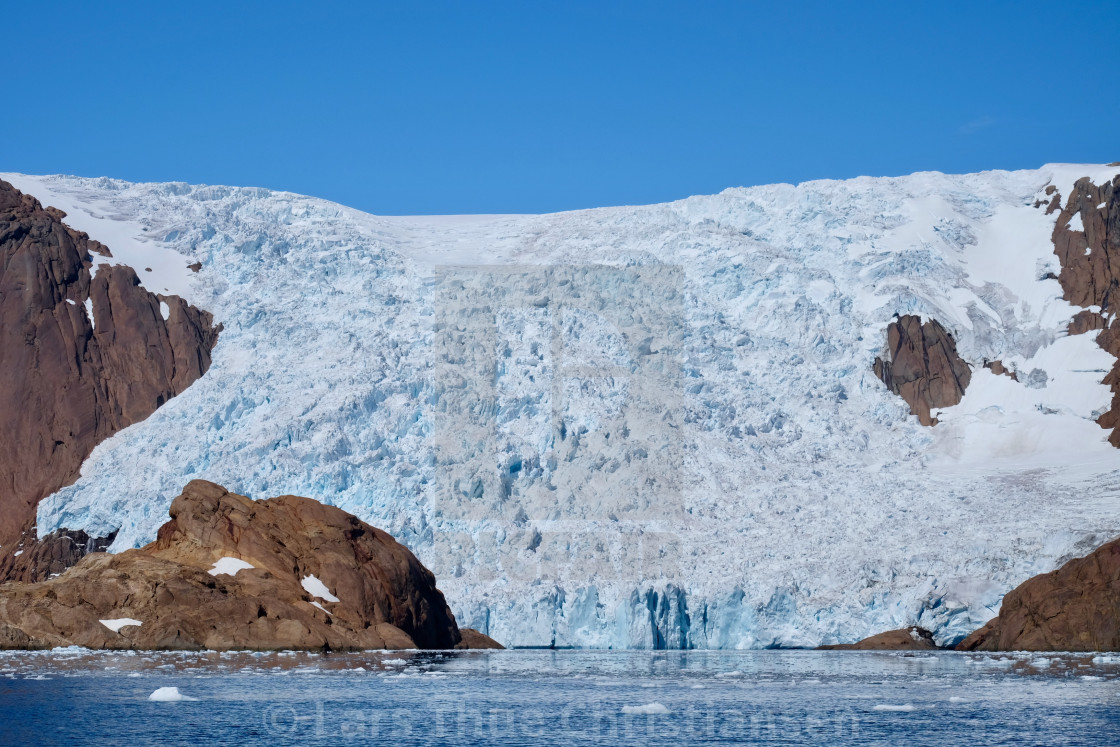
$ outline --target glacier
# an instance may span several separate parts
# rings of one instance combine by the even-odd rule
[[[150,542],[183,484],[202,477],[254,498],[299,493],[340,507],[392,533],[432,569],[458,620],[509,645],[621,648],[756,648],[846,642],[903,625],[924,625],[946,644],[994,617],[1003,593],[1120,533],[1120,455],[1093,420],[1111,399],[1101,380],[1114,361],[1086,335],[1067,337],[1064,326],[1077,310],[1062,299],[1050,235],[1056,217],[1035,206],[1049,184],[1067,196],[1075,178],[1112,179],[1120,167],[1050,165],[1037,170],[952,176],[938,173],[739,188],[660,205],[595,209],[547,215],[379,217],[318,199],[262,189],[2,174],[18,188],[68,213],[66,222],[108,245],[115,257],[95,261],[131,264],[149,290],[180,294],[224,325],[208,374],[147,418],[97,446],[75,483],[42,501],[37,514],[40,535],[62,527],[103,535],[119,528],[114,552]],[[961,404],[941,410],[937,427],[924,428],[870,371],[896,313],[936,318],[951,331],[974,376]],[[1030,388],[979,366],[994,358],[1032,375]]]

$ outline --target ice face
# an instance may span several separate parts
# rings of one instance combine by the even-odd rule
[[[11,177],[17,187],[89,218],[82,230],[128,242],[128,261],[162,270],[161,279],[225,325],[208,374],[145,420],[98,446],[75,484],[41,502],[39,532],[65,527],[102,535],[120,527],[114,551],[149,542],[184,483],[199,476],[256,498],[300,493],[338,506],[397,536],[434,572],[459,622],[514,645],[743,648],[847,641],[888,629],[921,624],[945,643],[993,617],[1003,592],[1118,533],[1115,510],[1120,458],[1092,419],[1111,397],[1100,381],[1112,361],[1087,336],[1064,337],[1073,308],[1061,299],[1049,237],[1055,216],[1032,206],[1050,181],[1065,190],[1082,174],[1099,181],[1120,169],[1053,166],[1034,171],[831,181],[740,189],[668,204],[534,216],[375,217],[316,199],[264,190],[49,177]],[[937,318],[955,335],[961,355],[975,365],[972,387],[933,429],[923,428],[869,370],[894,313]],[[1028,387],[978,367],[983,358],[1000,360],[1046,386]]]

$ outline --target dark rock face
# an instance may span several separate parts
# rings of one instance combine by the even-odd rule
[[[291,495],[254,502],[207,481],[192,481],[170,507],[171,520],[161,528],[155,543],[115,555],[94,552],[60,576],[37,584],[0,585],[0,647],[21,648],[66,645],[122,649],[305,649],[446,648],[498,645],[478,632],[463,638],[433,576],[408,549],[383,532],[334,507]],[[222,558],[235,558],[252,566],[213,576],[214,564]],[[100,621],[137,620],[116,632]]]
[[[1110,386],[1113,396],[1111,406],[1097,421],[1102,427],[1111,430],[1109,442],[1120,448],[1120,320],[1113,319],[1120,297],[1120,175],[1112,181],[1098,186],[1085,177],[1077,181],[1063,208],[1060,207],[1061,195],[1056,192],[1047,212],[1060,210],[1052,235],[1055,251],[1062,268],[1058,278],[1066,300],[1087,310],[1078,313],[1070,323],[1068,330],[1070,335],[1100,330],[1096,338],[1098,345],[1119,359],[1102,382]],[[1100,307],[1100,312],[1088,310],[1093,306]],[[1080,228],[1073,222],[1080,219]]]
[[[1111,314],[1113,306],[1120,302],[1117,292],[1120,287],[1120,188],[1120,176],[1112,182],[1097,186],[1086,177],[1077,181],[1056,221],[1052,236],[1056,254],[1062,267],[1059,279],[1066,301],[1081,307],[1099,306],[1104,314]],[[1080,216],[1081,229],[1077,230],[1071,224],[1076,216]]]
[[[918,316],[905,315],[890,324],[887,329],[888,359],[876,358],[873,369],[877,377],[885,383],[890,390],[904,399],[923,425],[934,425],[938,421],[931,414],[931,409],[950,406],[959,403],[971,379],[971,371],[967,363],[958,355],[953,338],[935,319],[923,324]]]
[[[956,649],[968,651],[1027,650],[1042,651],[1120,651],[1120,538],[1104,545],[1086,557],[1071,560],[1058,570],[1029,579],[1004,597],[999,615],[959,643]]]
[[[109,249],[61,223],[64,214],[0,181],[0,376],[6,385],[0,389],[0,427],[6,436],[0,440],[0,571],[19,565],[10,558],[22,533],[26,555],[37,502],[77,478],[80,466],[96,444],[125,427],[142,420],[205,373],[220,329],[213,326],[211,315],[174,296],[156,296],[143,288],[131,267],[104,265],[92,276],[91,251],[110,258]],[[42,574],[24,569],[16,577],[33,578]],[[160,301],[169,306],[168,320],[161,315]],[[92,303],[93,325],[86,310],[86,300]]]
[[[872,636],[852,644],[838,644],[819,646],[823,650],[925,650],[938,649],[931,632],[923,628],[912,626],[902,629],[889,631]]]
[[[0,579],[30,583],[42,581],[59,574],[76,564],[85,555],[95,552],[104,552],[116,538],[116,531],[105,537],[91,537],[84,531],[58,530],[38,539],[33,528],[23,534],[14,544],[15,550],[0,559]]]

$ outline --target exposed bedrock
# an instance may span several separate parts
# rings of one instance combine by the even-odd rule
[[[937,421],[930,411],[959,403],[971,379],[971,371],[968,365],[958,354],[952,335],[938,322],[932,319],[924,324],[918,316],[904,315],[891,322],[887,329],[887,359],[876,358],[873,368],[875,373],[889,389],[909,404],[911,410],[923,425],[934,425]]]
[[[1073,559],[1055,571],[1031,578],[1007,594],[1003,599],[999,615],[958,644],[958,650],[1113,651],[1120,650],[1120,538],[1105,544],[1086,557]]]
[[[1120,175],[1111,181],[1098,186],[1087,178],[1078,179],[1057,218],[1052,236],[1056,254],[1062,267],[1058,278],[1066,300],[1085,309],[1075,316],[1068,328],[1069,335],[1098,331],[1096,339],[1099,346],[1118,359],[1103,381],[1113,391],[1110,409],[1101,415],[1097,422],[1104,428],[1111,430],[1109,441],[1114,446],[1120,446],[1120,322],[1116,317],[1117,304],[1120,300]],[[1061,195],[1056,192],[1048,212],[1059,210]]]
[[[1120,300],[1120,218],[1120,177],[1097,187],[1087,176],[1076,182],[1056,220],[1052,235],[1054,246],[1062,268],[1059,279],[1065,299],[1075,305],[1085,308],[1099,306],[1103,314],[1111,315],[1114,307]]]
[[[92,553],[57,578],[34,584],[0,585],[0,646],[17,648],[73,645],[114,649],[369,649],[501,647],[475,630],[463,636],[432,575],[409,550],[384,532],[335,507],[293,495],[255,501],[203,480],[195,480],[171,503],[170,520],[161,527],[154,543],[118,554]]]
[[[852,644],[838,644],[824,645],[817,648],[824,650],[928,650],[941,648],[935,643],[932,632],[920,627],[912,626],[907,628],[889,631],[871,636]]]
[[[82,463],[97,443],[149,415],[204,374],[220,329],[213,326],[211,315],[174,296],[157,296],[143,288],[131,267],[100,265],[94,274],[91,252],[111,258],[108,248],[62,223],[65,214],[0,181],[0,376],[5,384],[0,390],[0,480],[0,580],[15,578],[29,580],[43,576],[34,559],[48,557],[55,566],[66,552],[61,548],[35,553],[34,515],[39,500],[76,480]]]

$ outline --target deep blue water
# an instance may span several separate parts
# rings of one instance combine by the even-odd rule
[[[609,745],[762,743],[767,744],[1120,744],[1120,657],[1081,655],[984,655],[938,652],[929,654],[793,651],[717,652],[620,652],[538,651],[333,654],[134,654],[58,650],[47,653],[0,653],[0,744],[166,744],[311,745],[344,744],[548,744]],[[150,702],[148,696],[159,687],[175,687],[192,701]]]

